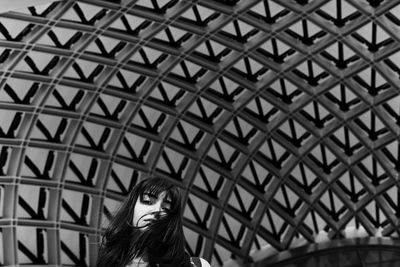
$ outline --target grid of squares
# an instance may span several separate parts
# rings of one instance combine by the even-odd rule
[[[1,265],[36,264],[91,266],[95,259],[101,233],[119,202],[138,181],[152,175],[158,175],[174,181],[185,193],[184,227],[188,237],[187,249],[191,254],[202,256],[216,266],[232,259],[245,264],[254,261],[259,251],[278,253],[305,243],[317,243],[322,235],[328,240],[348,238],[348,229],[356,229],[359,236],[398,238],[399,234],[399,113],[400,1],[305,0],[235,0],[182,0],[134,1],[73,0],[61,1],[0,14],[0,147],[0,221]],[[25,240],[23,232],[35,229],[34,239]]]

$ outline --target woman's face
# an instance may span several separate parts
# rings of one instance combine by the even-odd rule
[[[157,219],[158,216],[162,216],[166,214],[170,210],[171,206],[171,199],[168,197],[166,197],[166,192],[162,192],[157,196],[153,195],[149,192],[145,192],[139,196],[135,204],[133,217],[132,222],[133,225],[140,228],[145,229],[147,225],[151,222],[151,220]]]

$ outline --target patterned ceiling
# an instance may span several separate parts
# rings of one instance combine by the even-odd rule
[[[208,259],[214,266],[229,266],[256,261],[303,245],[357,237],[399,238],[400,102],[400,0],[394,0],[137,0],[71,0],[54,2],[0,13],[0,181],[0,265],[30,264],[60,266],[93,266],[100,236],[112,213],[129,190],[140,180],[152,175],[158,175],[174,181],[185,193],[184,223],[188,252]]]

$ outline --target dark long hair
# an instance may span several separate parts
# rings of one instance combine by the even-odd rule
[[[96,265],[98,267],[123,267],[129,264],[130,261],[135,258],[145,257],[150,267],[183,267],[190,266],[189,256],[185,251],[185,242],[182,225],[181,202],[181,194],[179,189],[166,179],[156,177],[144,179],[136,185],[127,197],[111,221],[103,236]],[[166,192],[166,196],[171,197],[171,206],[166,215],[162,215],[151,221],[145,230],[141,230],[131,224],[134,213],[134,206],[139,197],[145,192],[158,196],[161,192]]]

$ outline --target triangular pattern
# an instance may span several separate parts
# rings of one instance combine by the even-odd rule
[[[399,235],[399,188],[400,78],[399,1],[370,0],[366,1],[342,0],[333,1],[281,0],[248,1],[240,0],[191,1],[161,0],[118,1],[73,0],[59,1],[0,14],[0,174],[2,182],[0,186],[0,265],[93,266],[102,233],[121,201],[137,182],[155,175],[170,179],[182,189],[184,200],[184,227],[187,251],[192,255],[204,257],[214,266],[249,264],[273,265],[289,250],[301,247],[308,249],[323,242],[345,242],[365,238],[392,243],[387,247],[396,248]],[[370,266],[372,260],[360,250],[354,266]],[[304,261],[304,266],[327,266],[325,261],[316,256]],[[385,251],[380,256],[392,257],[395,266],[399,259]]]

